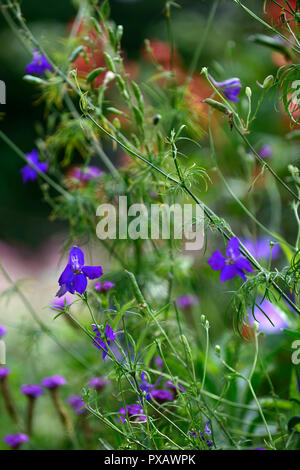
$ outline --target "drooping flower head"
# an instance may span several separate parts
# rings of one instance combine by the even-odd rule
[[[115,287],[115,284],[109,281],[105,281],[101,282],[102,281],[95,283],[94,286],[95,290],[100,293],[105,293],[109,291],[114,287]]]
[[[43,394],[43,390],[41,386],[36,384],[25,384],[23,385],[22,385],[20,390],[22,394],[34,399],[39,397],[39,396]]]
[[[10,368],[6,367],[0,367],[0,380],[4,380],[10,373]]]
[[[225,97],[229,100],[234,102],[238,102],[239,100],[238,96],[241,90],[242,86],[239,78],[232,78],[219,82],[215,80],[210,75],[210,79],[216,88],[220,89],[223,93]]]
[[[272,156],[273,150],[272,152],[272,147],[269,145],[263,145],[257,152],[260,157],[264,159],[265,158],[270,158]]]
[[[37,50],[33,50],[33,58],[31,62],[26,66],[26,73],[31,74],[36,74],[40,76],[42,76],[46,70],[52,71],[54,69],[53,68],[49,62],[47,61],[46,57]]]
[[[250,263],[246,258],[241,255],[239,247],[239,241],[237,237],[235,237],[229,240],[228,245],[226,251],[227,258],[218,250],[216,250],[208,261],[208,263],[214,271],[221,271],[220,278],[220,282],[224,282],[233,278],[237,275],[241,277],[246,282],[246,277],[243,271],[252,272],[254,271]]]
[[[96,334],[94,338],[93,344],[99,349],[102,350],[103,354],[103,360],[106,357],[108,352],[107,345],[110,345],[110,342],[115,340],[116,338],[115,334],[109,324],[106,325],[105,330],[105,336],[107,344],[103,341],[101,334],[97,326],[93,324],[92,326],[93,330]]]
[[[46,173],[48,169],[48,163],[39,161],[39,156],[38,152],[35,148],[31,153],[25,154],[28,164],[21,169],[20,172],[22,175],[23,183],[27,183],[29,181],[33,181],[37,178],[38,172]]]
[[[66,381],[64,377],[58,375],[54,375],[54,376],[47,377],[43,379],[42,380],[42,386],[49,389],[55,389],[66,384]]]
[[[98,178],[103,173],[98,167],[94,166],[79,167],[77,166],[71,170],[70,176],[75,179],[79,181],[84,183],[91,180]]]
[[[252,309],[248,309],[249,320],[250,326],[253,326],[254,321],[257,321],[259,325],[259,330],[267,334],[277,334],[281,333],[281,329],[289,327],[285,319],[284,313],[280,309],[280,308],[271,303],[268,299],[264,299],[260,298],[256,303],[252,315]]]
[[[16,434],[9,434],[4,437],[4,441],[10,448],[15,450],[19,448],[21,445],[22,444],[29,441],[29,439],[28,435],[22,433],[18,433]]]
[[[103,275],[103,271],[101,266],[84,266],[84,255],[80,248],[74,246],[70,251],[68,264],[58,280],[60,288],[56,295],[56,296],[60,297],[67,292],[73,294],[76,292],[82,294],[86,291],[87,285],[87,279],[97,279]]]
[[[242,242],[243,244],[253,257],[254,256],[258,260],[269,260],[271,252],[270,245],[270,241],[267,237],[263,237],[255,240],[247,239],[243,239]],[[272,248],[272,260],[277,259],[280,255],[281,251],[279,243],[275,243]]]
[[[71,395],[67,400],[69,404],[72,408],[75,414],[77,415],[85,413],[86,409],[86,408],[85,404],[80,395]]]
[[[175,397],[175,395],[170,390],[166,389],[153,389],[150,394],[152,399],[154,399],[157,403],[162,404],[166,403],[167,402],[174,401]]]
[[[212,434],[209,421],[208,420],[205,426],[204,431],[203,433],[201,430],[197,432],[193,431],[189,432],[192,437],[200,439],[205,442],[206,441],[207,448],[208,447],[213,447],[213,443],[210,439],[211,434]]]
[[[90,380],[89,385],[92,389],[93,388],[99,392],[103,390],[110,382],[109,380],[108,380],[104,377],[95,377]]]
[[[144,413],[143,409],[140,404],[136,403],[131,405],[127,405],[126,408],[122,407],[119,411],[119,416],[118,421],[126,422],[128,416],[129,421],[134,423],[141,422],[145,422],[147,419],[145,414]]]
[[[179,296],[176,300],[177,306],[180,308],[184,309],[188,309],[195,305],[199,304],[199,297],[195,295],[189,294],[184,294],[186,295]]]
[[[0,325],[0,340],[7,332],[6,328],[4,326]]]

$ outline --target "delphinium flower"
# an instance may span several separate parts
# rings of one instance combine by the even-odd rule
[[[195,438],[198,438],[205,442],[206,442],[207,447],[213,447],[213,443],[209,438],[211,435],[212,434],[209,421],[208,420],[205,426],[204,431],[203,433],[201,430],[197,432],[193,431],[190,432],[190,435]]]
[[[95,290],[100,293],[106,293],[110,291],[114,286],[115,288],[115,284],[109,281],[105,281],[101,282],[102,281],[95,283],[94,286]]]
[[[9,434],[4,437],[4,441],[11,449],[15,450],[19,449],[22,444],[29,441],[29,439],[28,435],[22,433],[19,433],[15,434]]]
[[[167,402],[174,401],[175,397],[174,393],[167,389],[153,389],[150,394],[152,399],[154,399],[157,403],[162,404],[166,403]]]
[[[35,149],[30,152],[31,153],[25,154],[28,164],[19,171],[22,175],[23,183],[27,183],[29,181],[33,181],[37,178],[38,172],[42,172],[43,173],[47,172],[48,168],[48,163],[39,161],[39,156],[38,151]]]
[[[270,241],[267,237],[263,237],[255,240],[248,239],[243,239],[241,240],[243,244],[250,253],[254,257],[259,260],[269,259],[272,252],[272,260],[277,259],[280,255],[281,251],[280,246],[277,242],[272,247],[271,251],[270,245]]]
[[[95,389],[98,392],[100,392],[111,382],[104,377],[94,377],[90,380],[89,385],[90,387]]]
[[[10,373],[10,368],[6,367],[0,367],[0,381],[4,380]]]
[[[229,240],[228,245],[226,251],[227,258],[218,250],[216,250],[208,261],[208,263],[214,271],[221,271],[220,278],[220,282],[224,282],[233,278],[237,275],[241,277],[246,282],[246,277],[243,271],[252,272],[254,271],[250,263],[245,257],[241,255],[239,247],[239,241],[237,237],[235,237]]]
[[[103,341],[102,336],[97,326],[93,324],[92,326],[93,330],[96,334],[94,338],[93,344],[99,349],[102,350],[103,354],[102,356],[104,360],[108,352],[107,345],[110,345],[110,342],[115,340],[116,336],[111,327],[109,324],[106,325],[104,334],[106,339],[106,343]]]
[[[128,416],[129,421],[132,423],[143,422],[147,421],[146,415],[144,413],[143,409],[140,404],[136,403],[131,405],[126,405],[126,407],[123,407],[118,411],[119,415],[118,421],[126,422]]]
[[[160,356],[156,356],[154,359],[154,362],[156,366],[160,369],[164,368],[163,367],[163,361]]]
[[[101,266],[84,266],[84,255],[80,248],[76,247],[73,247],[70,252],[69,256],[69,260],[67,265],[60,277],[58,283],[59,281],[60,288],[56,295],[56,296],[60,297],[67,292],[73,294],[77,292],[82,295],[86,290],[87,286],[87,279],[96,279],[102,276],[103,271]]]
[[[165,386],[170,389],[177,395],[178,391],[180,391],[182,393],[186,391],[186,390],[182,385],[178,384],[177,385],[171,380],[169,380],[165,382]]]
[[[19,424],[19,418],[10,389],[8,379],[8,377],[10,373],[10,368],[6,367],[0,367],[0,386],[1,394],[2,394],[6,409],[8,414],[15,423]]]
[[[283,328],[288,328],[289,326],[285,318],[284,313],[280,309],[280,308],[271,303],[268,299],[259,298],[257,301],[252,314],[252,309],[248,309],[249,320],[250,326],[253,326],[254,321],[257,321],[259,325],[259,330],[267,334],[279,334]]]
[[[27,397],[28,401],[27,406],[27,415],[26,422],[28,436],[32,434],[33,426],[33,420],[35,403],[37,398],[42,394],[43,394],[43,389],[40,385],[34,384],[26,384],[22,385],[20,390],[22,394],[23,394]]]
[[[46,377],[43,379],[42,380],[42,386],[51,390],[51,389],[55,389],[59,387],[64,386],[66,383],[66,381],[64,377],[57,375],[53,375],[55,376]]]
[[[86,406],[83,400],[80,395],[73,395],[67,398],[68,403],[72,408],[74,412],[76,415],[83,414],[86,412]]]
[[[31,62],[26,66],[26,73],[31,74],[36,74],[40,76],[42,76],[46,70],[52,71],[53,69],[52,65],[50,64],[44,55],[40,53],[36,48],[33,52],[33,58]]]
[[[50,307],[55,310],[60,311],[64,310],[67,305],[67,307],[72,303],[71,296],[67,293],[63,295],[64,296],[54,298],[51,303]]]
[[[47,377],[42,380],[42,385],[49,390],[54,406],[63,425],[70,434],[73,434],[73,425],[66,408],[60,398],[59,393],[59,388],[67,383],[66,382],[65,378],[59,375],[55,375],[53,376]]]
[[[97,167],[96,166],[92,166],[80,167],[77,166],[72,169],[70,173],[70,176],[75,179],[79,181],[84,183],[91,180],[98,178],[102,175],[103,172]]]
[[[233,102],[238,102],[239,100],[238,96],[241,90],[242,86],[239,78],[232,78],[219,82],[215,80],[214,79],[214,78],[210,76],[210,79],[214,86],[222,91],[225,97],[229,100]]]
[[[199,297],[195,295],[189,294],[184,294],[186,295],[179,296],[176,300],[177,306],[182,309],[188,309],[195,305],[199,304]]]
[[[144,370],[141,375],[141,382],[142,382],[139,386],[141,391],[145,393],[146,400],[148,400],[149,401],[151,397],[151,391],[155,389],[158,384],[159,384],[161,380],[161,375],[154,384],[150,384],[146,379],[146,373]]]
[[[272,147],[269,145],[263,145],[257,152],[260,157],[264,159],[265,158],[270,158],[272,156],[273,150],[272,152]]]
[[[7,332],[6,328],[4,326],[0,325],[0,340]]]

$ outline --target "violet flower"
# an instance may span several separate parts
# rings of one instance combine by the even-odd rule
[[[89,181],[93,179],[99,178],[103,172],[97,167],[95,166],[87,166],[85,167],[77,167],[73,168],[70,174],[71,177],[81,182],[85,182]]]
[[[50,308],[57,311],[62,311],[64,310],[66,306],[68,306],[72,303],[71,296],[67,293],[63,295],[64,296],[54,298],[51,303]]]
[[[180,308],[184,309],[188,309],[195,305],[199,304],[199,297],[195,295],[189,294],[184,294],[186,295],[179,296],[176,300],[177,306]]]
[[[115,284],[109,281],[105,281],[101,282],[102,281],[95,283],[94,286],[95,290],[100,293],[105,293],[109,291],[114,287],[115,287]]]
[[[127,405],[126,408],[122,407],[118,412],[119,414],[119,418],[117,419],[118,423],[119,421],[126,422],[128,416],[129,421],[132,422],[143,422],[147,421],[146,415],[144,413],[143,409],[140,404],[136,403],[131,405]]]
[[[238,96],[241,90],[242,86],[239,78],[232,78],[219,82],[218,82],[212,78],[214,77],[209,76],[210,79],[216,88],[219,88],[227,99],[234,102],[238,102],[239,100]]]
[[[227,258],[218,250],[216,250],[208,261],[208,263],[214,271],[221,271],[220,278],[220,282],[224,282],[233,278],[237,275],[241,277],[246,282],[246,277],[244,273],[244,270],[248,272],[253,272],[253,269],[250,263],[246,258],[241,255],[239,247],[239,241],[237,237],[235,237],[228,241],[228,245],[226,251]]]
[[[154,359],[155,364],[158,368],[162,369],[163,367],[163,361],[160,356],[156,356]]]
[[[53,69],[52,65],[50,64],[44,55],[40,53],[36,48],[33,52],[33,59],[26,67],[25,71],[29,74],[36,74],[40,76],[42,76],[46,70],[52,71]]]
[[[21,169],[20,172],[22,175],[23,183],[27,183],[29,181],[33,181],[37,178],[38,172],[42,172],[43,173],[47,172],[48,168],[48,163],[39,161],[39,156],[38,152],[35,148],[31,153],[25,154],[28,164]]]
[[[12,449],[17,450],[21,445],[22,444],[29,441],[29,439],[28,435],[22,433],[19,433],[15,434],[9,434],[4,437],[4,442]]]
[[[170,389],[177,394],[178,390],[182,393],[186,391],[186,390],[183,386],[179,384],[175,385],[175,383],[171,380],[169,380],[165,382],[165,386]]]
[[[41,383],[43,387],[50,389],[55,389],[66,384],[66,381],[64,377],[58,375],[54,375],[54,376],[47,377],[43,379]]]
[[[26,384],[22,385],[20,390],[22,394],[23,394],[33,399],[37,398],[41,395],[43,394],[43,390],[41,386],[36,384]]]
[[[204,434],[201,430],[197,432],[193,431],[190,432],[190,435],[195,438],[199,438],[203,441],[207,441],[206,442],[207,447],[213,447],[213,443],[208,437],[208,436],[210,437],[212,433],[211,430],[209,421],[207,421],[207,422],[204,429]]]
[[[274,305],[267,299],[262,300],[261,297],[256,303],[252,315],[252,309],[248,309],[249,320],[250,326],[253,326],[254,321],[257,321],[259,324],[259,330],[267,334],[277,334],[281,333],[283,328],[288,328],[289,326],[286,321],[283,313],[278,307]],[[269,321],[268,316],[270,319]]]
[[[7,332],[6,328],[4,326],[0,325],[0,340]]]
[[[0,381],[5,379],[10,373],[10,368],[6,367],[0,367]]]
[[[116,338],[115,334],[109,324],[107,324],[105,328],[105,332],[106,344],[102,339],[102,337],[100,332],[97,326],[93,324],[92,326],[93,330],[96,334],[94,338],[93,344],[99,349],[102,350],[103,354],[102,356],[104,360],[108,352],[107,345],[110,345],[110,342],[115,340]]]
[[[272,152],[272,147],[269,145],[263,145],[257,152],[259,156],[263,159],[266,158],[270,158],[272,156],[273,150]]]
[[[254,240],[248,239],[243,239],[241,240],[243,244],[253,257],[259,260],[263,260],[264,259],[268,260],[270,258],[271,250],[270,245],[270,241],[273,241],[265,237]],[[272,260],[276,259],[280,256],[281,250],[280,245],[277,243],[272,246]]]
[[[92,389],[93,388],[99,392],[100,392],[111,382],[104,377],[95,377],[90,380],[89,385]]]
[[[60,277],[58,283],[59,281],[60,288],[56,295],[56,296],[60,297],[67,292],[73,294],[77,292],[82,295],[86,290],[87,286],[87,279],[96,279],[102,276],[103,271],[101,266],[84,266],[84,255],[80,248],[76,247],[73,247],[70,252],[69,256],[69,260],[67,265]]]
[[[86,406],[80,395],[71,395],[67,400],[69,404],[72,408],[75,414],[77,415],[84,414],[86,411]]]
[[[153,389],[150,394],[151,396],[157,403],[162,404],[163,404],[170,401],[174,401],[175,397],[175,396],[170,390],[166,389]]]

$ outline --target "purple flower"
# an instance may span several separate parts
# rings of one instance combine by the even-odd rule
[[[199,297],[195,295],[190,294],[186,294],[186,295],[179,296],[176,300],[177,306],[180,308],[184,309],[188,309],[195,305],[199,304]]]
[[[102,172],[98,167],[94,166],[88,166],[86,167],[75,167],[71,172],[71,177],[78,180],[82,182],[86,182],[93,179],[98,178],[102,173]]]
[[[58,375],[54,375],[54,376],[44,378],[41,383],[42,383],[42,386],[49,389],[53,389],[57,388],[66,384],[66,381],[64,377]]]
[[[151,398],[153,398],[157,403],[162,404],[166,402],[173,401],[174,401],[175,397],[173,393],[169,390],[165,389],[155,389],[151,391]]]
[[[227,258],[224,257],[220,251],[216,250],[208,261],[208,263],[214,271],[221,271],[220,278],[220,282],[224,282],[233,278],[237,275],[241,277],[246,282],[246,277],[244,273],[244,270],[248,272],[253,272],[253,269],[250,263],[246,258],[241,255],[239,247],[239,241],[237,237],[235,237],[228,241],[228,245],[226,251]]]
[[[115,288],[115,284],[109,281],[105,281],[101,282],[102,281],[95,283],[94,286],[95,290],[99,292],[100,293],[105,293],[112,289],[114,286]]]
[[[4,380],[10,373],[10,368],[6,367],[0,367],[0,380]]]
[[[271,251],[270,246],[270,241],[273,241],[267,238],[263,237],[264,238],[259,238],[254,241],[249,239],[243,239],[242,242],[243,244],[250,253],[254,257],[259,260],[268,259],[270,258]],[[280,246],[277,242],[272,248],[272,258],[273,260],[277,259],[280,255],[281,250]]]
[[[90,387],[95,389],[99,392],[103,390],[105,386],[109,384],[110,382],[108,379],[107,381],[105,377],[95,377],[91,379],[89,383]]]
[[[4,441],[7,445],[13,449],[18,449],[21,445],[22,443],[27,442],[29,441],[29,437],[25,434],[19,433],[17,434],[9,434],[4,437]]]
[[[105,332],[106,344],[102,339],[101,334],[99,330],[96,325],[92,325],[93,330],[96,334],[93,343],[98,349],[102,350],[103,354],[103,360],[106,357],[108,352],[107,345],[110,345],[110,341],[115,341],[116,337],[110,325],[108,323],[105,328]]]
[[[80,395],[73,395],[69,397],[67,401],[72,408],[75,414],[77,415],[85,413],[86,410],[84,401],[82,399]]]
[[[264,159],[265,158],[270,158],[272,156],[273,150],[272,152],[272,147],[269,145],[263,145],[257,152],[260,157]]]
[[[68,306],[72,303],[71,296],[70,296],[67,294],[64,295],[60,297],[57,297],[53,299],[51,304],[50,307],[51,308],[57,311],[57,310],[60,311],[64,310],[66,306]]]
[[[208,436],[210,437],[212,433],[210,427],[210,423],[208,420],[207,422],[204,429],[204,433],[200,430],[197,434],[195,431],[191,431],[190,434],[191,436],[195,438],[199,438],[203,441],[206,441],[206,445],[209,447],[213,447],[213,443],[209,438],[208,440]]]
[[[42,172],[43,173],[47,172],[48,168],[48,164],[45,162],[39,162],[39,156],[38,152],[35,148],[31,153],[25,154],[28,164],[19,171],[22,175],[23,183],[26,183],[31,180],[32,181],[36,179],[37,177],[38,172]]]
[[[101,266],[84,266],[84,255],[80,248],[74,246],[70,251],[68,264],[58,280],[60,288],[56,295],[56,296],[60,297],[66,293],[67,291],[74,295],[75,291],[82,295],[86,290],[87,286],[87,279],[96,279],[102,276],[103,271]]]
[[[251,327],[256,320],[259,324],[259,330],[267,334],[276,334],[281,333],[281,329],[289,327],[284,317],[284,315],[279,308],[274,306],[269,300],[265,299],[263,300],[260,298],[255,306],[252,315],[252,309],[248,309],[249,321]],[[270,320],[267,318],[269,316]]]
[[[6,328],[4,326],[0,325],[0,340],[7,332]]]
[[[226,81],[219,82],[215,81],[210,75],[210,80],[211,80],[215,87],[221,89],[221,90],[227,99],[234,102],[238,102],[239,100],[238,96],[241,90],[242,86],[239,78],[233,78],[225,80]]]
[[[128,416],[130,422],[145,422],[147,419],[142,408],[140,404],[136,403],[132,405],[127,405],[126,408],[122,407],[118,412],[120,416],[119,415],[118,421],[126,422]]]
[[[170,388],[173,392],[177,393],[178,389],[180,392],[184,392],[187,390],[184,387],[179,384],[175,385],[175,383],[171,380],[169,380],[165,382],[165,386],[168,388]]]
[[[36,384],[25,384],[23,385],[22,385],[20,390],[22,394],[23,394],[31,398],[36,398],[43,394],[43,390],[41,386]]]
[[[46,70],[52,71],[53,67],[51,65],[47,60],[44,55],[41,54],[38,50],[34,50],[33,53],[33,59],[26,67],[26,73],[31,74],[36,74],[40,76],[42,76]]]
[[[154,361],[156,366],[161,369],[162,367],[163,369],[163,362],[160,356],[156,356],[158,357],[155,357]]]

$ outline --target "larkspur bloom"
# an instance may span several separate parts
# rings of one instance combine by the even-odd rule
[[[157,403],[162,404],[166,403],[167,402],[174,401],[175,397],[175,396],[170,390],[166,389],[153,389],[150,394],[151,396]]]
[[[71,296],[67,293],[63,295],[64,296],[54,298],[51,303],[50,308],[60,311],[64,310],[66,306],[68,306],[72,303]]]
[[[252,309],[248,309],[249,320],[250,326],[253,326],[254,321],[257,321],[259,325],[259,330],[267,334],[277,334],[281,333],[281,329],[290,327],[289,326],[285,319],[284,313],[280,309],[280,308],[274,305],[267,299],[262,300],[260,297],[256,303],[252,315]],[[269,316],[270,320],[267,318]]]
[[[5,379],[10,373],[10,368],[6,367],[0,367],[0,381]]]
[[[220,282],[224,282],[233,278],[237,275],[241,277],[246,282],[246,277],[243,271],[252,272],[254,271],[250,263],[246,258],[241,255],[239,247],[239,241],[237,237],[235,237],[229,240],[226,251],[227,258],[218,250],[216,250],[208,261],[208,263],[214,271],[221,271],[220,278]]]
[[[142,392],[143,391],[146,395],[146,400],[149,401],[151,397],[151,393],[161,381],[161,375],[154,384],[150,384],[146,379],[146,373],[144,370],[141,375],[141,382],[142,382],[139,386]]]
[[[72,408],[75,414],[77,415],[84,414],[86,410],[86,406],[80,395],[71,395],[67,400],[69,404]]]
[[[127,405],[125,409],[125,407],[123,407],[118,411],[119,415],[118,421],[126,422],[128,416],[129,421],[132,422],[145,422],[147,419],[144,413],[143,409],[140,404],[136,403],[132,405]]]
[[[199,297],[195,295],[189,294],[184,294],[186,295],[179,296],[176,300],[177,306],[180,308],[184,309],[188,309],[195,305],[199,304]]]
[[[186,390],[183,386],[179,384],[175,385],[175,383],[171,380],[169,380],[165,382],[165,386],[170,389],[177,394],[178,390],[182,393],[186,391]]]
[[[115,287],[115,284],[109,281],[105,281],[101,282],[102,281],[95,283],[94,286],[95,290],[100,293],[105,293],[109,291],[114,287]]]
[[[73,247],[70,252],[69,256],[69,260],[67,265],[60,277],[58,283],[59,281],[60,288],[56,295],[56,296],[60,297],[67,292],[73,294],[76,292],[82,294],[86,291],[87,285],[87,279],[96,279],[102,276],[103,271],[101,266],[84,266],[84,255],[80,248],[76,247]]]
[[[269,158],[271,157],[273,152],[272,151],[272,147],[269,145],[263,145],[257,152],[260,157],[264,159],[265,158]]]
[[[6,328],[4,326],[0,325],[0,340],[7,332]]]
[[[215,80],[210,75],[210,79],[216,88],[220,89],[223,93],[225,97],[229,100],[234,102],[238,102],[239,100],[238,96],[241,90],[242,86],[239,78],[232,78],[219,82]]]
[[[28,162],[28,164],[19,171],[22,175],[23,183],[27,183],[29,181],[33,181],[37,178],[38,172],[46,173],[48,169],[48,163],[39,161],[39,155],[37,150],[33,149],[30,153],[26,154],[25,155]]]
[[[269,259],[271,254],[270,243],[271,240],[265,237],[254,240],[248,239],[243,239],[241,240],[243,244],[253,257],[254,256],[257,260]],[[280,256],[281,250],[279,243],[275,243],[272,248],[272,260],[276,259]]]
[[[104,377],[95,377],[90,380],[89,385],[92,389],[93,388],[99,392],[103,390],[110,382],[109,380],[108,380]]]
[[[93,331],[97,334],[95,335],[93,343],[98,349],[102,350],[103,354],[103,360],[106,357],[108,352],[107,345],[110,345],[110,342],[115,340],[116,338],[115,334],[109,324],[106,325],[105,330],[105,336],[107,344],[102,340],[101,334],[99,330],[96,325],[92,324]]]
[[[22,394],[23,394],[29,397],[30,398],[36,398],[43,394],[43,389],[40,385],[34,384],[26,384],[22,385],[20,390]]]
[[[55,389],[66,384],[66,381],[64,377],[58,375],[54,375],[54,376],[47,377],[43,379],[42,380],[42,386],[49,389]]]
[[[42,76],[46,70],[52,71],[54,69],[53,68],[44,55],[39,52],[38,50],[34,50],[33,53],[33,59],[26,67],[26,73],[31,74],[36,74],[40,76]]]
[[[204,433],[201,431],[200,430],[197,434],[195,431],[191,431],[190,434],[191,436],[195,438],[199,438],[203,441],[207,441],[206,442],[207,447],[213,447],[213,442],[207,437],[210,437],[212,433],[211,430],[209,421],[207,421],[207,422],[204,429]]]
[[[16,434],[9,434],[4,437],[4,441],[7,445],[13,449],[18,449],[21,445],[22,444],[29,441],[29,439],[28,435],[22,433],[18,433]]]
[[[103,172],[97,167],[95,166],[88,166],[84,167],[77,167],[73,168],[70,174],[71,177],[81,182],[85,182],[98,178],[102,175]]]

